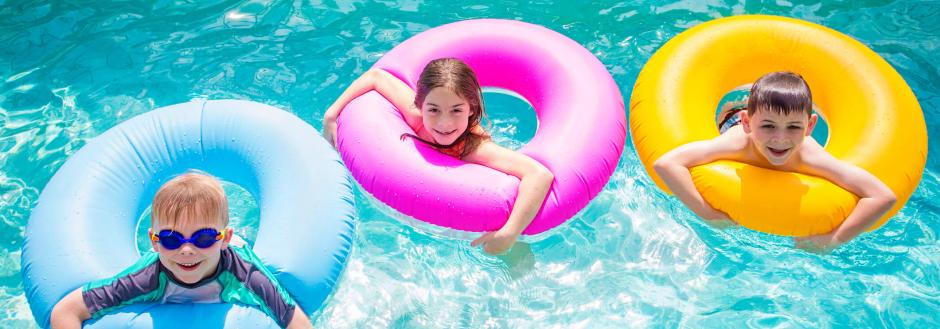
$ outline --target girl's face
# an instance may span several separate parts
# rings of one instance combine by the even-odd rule
[[[457,138],[463,134],[467,128],[469,119],[472,114],[470,106],[468,102],[448,88],[438,87],[429,91],[421,106],[421,110],[424,127],[430,134],[433,138],[435,143],[443,145],[450,145],[455,142]]]
[[[808,117],[805,113],[791,112],[788,116],[767,110],[756,110],[750,118],[745,111],[742,115],[742,126],[751,139],[758,151],[773,165],[777,166],[786,164],[798,150],[805,138],[810,135],[817,121],[816,113]]]

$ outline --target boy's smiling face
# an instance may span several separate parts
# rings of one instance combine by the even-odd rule
[[[806,137],[810,135],[817,121],[816,113],[807,117],[806,112],[793,111],[786,115],[773,111],[758,109],[751,115],[742,112],[742,126],[758,152],[772,165],[779,166],[786,164],[799,149]]]
[[[224,238],[206,248],[200,248],[190,243],[185,243],[178,248],[173,250],[166,249],[160,242],[151,240],[152,248],[159,253],[159,258],[163,266],[171,272],[179,281],[189,284],[195,283],[214,274],[218,266],[221,254],[221,250],[227,247],[232,235],[232,229],[224,227],[221,223],[202,220],[191,220],[182,218],[173,223],[168,224],[156,223],[151,230],[154,235],[164,230],[171,230],[181,233],[185,239],[191,238],[194,233],[205,228],[213,228],[220,232],[224,232]]]

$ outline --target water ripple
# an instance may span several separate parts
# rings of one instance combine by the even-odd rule
[[[598,57],[613,75],[626,100],[643,64],[665,42],[687,28],[718,17],[741,14],[769,14],[796,17],[835,28],[870,46],[898,70],[918,96],[932,135],[940,134],[940,87],[940,41],[940,4],[933,1],[887,1],[843,2],[645,1],[562,3],[547,1],[507,1],[496,4],[394,0],[297,3],[282,1],[80,3],[15,1],[0,7],[0,79],[0,225],[0,327],[34,327],[22,289],[19,258],[26,220],[41,190],[61,164],[89,139],[127,119],[158,107],[194,99],[247,98],[287,109],[318,128],[324,111],[350,82],[401,41],[432,27],[459,20],[483,17],[517,19],[546,26],[577,41]],[[351,257],[337,290],[321,310],[312,310],[318,328],[548,327],[555,328],[652,327],[914,327],[940,323],[940,269],[938,160],[930,156],[922,183],[903,210],[885,226],[824,257],[793,250],[791,240],[742,229],[714,231],[673,198],[661,192],[646,174],[629,142],[612,179],[591,204],[561,228],[530,243],[521,243],[506,256],[492,257],[469,245],[470,236],[413,226],[357,189],[356,196],[361,217]],[[517,115],[531,110],[517,101],[487,93],[495,141],[513,148],[521,147],[535,132],[534,118]],[[260,213],[249,193],[226,184],[237,234],[252,242]]]

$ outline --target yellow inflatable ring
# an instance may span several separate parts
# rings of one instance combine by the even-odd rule
[[[900,75],[884,59],[861,43],[834,30],[801,20],[770,16],[738,16],[710,21],[684,31],[663,45],[644,66],[635,84],[631,98],[630,123],[632,140],[645,169],[663,191],[670,192],[652,168],[654,161],[673,148],[694,141],[714,138],[719,134],[715,122],[715,110],[721,97],[736,86],[753,82],[765,73],[776,71],[791,71],[801,74],[810,86],[814,99],[829,126],[829,139],[824,149],[837,158],[863,168],[882,180],[897,195],[897,204],[870,229],[879,227],[906,203],[921,179],[927,156],[927,134],[923,114],[913,92]],[[709,204],[726,213],[741,225],[755,230],[778,235],[799,236],[826,233],[838,226],[854,207],[859,198],[827,180],[800,174],[777,171],[729,161],[718,161],[692,168],[691,172],[695,186]]]

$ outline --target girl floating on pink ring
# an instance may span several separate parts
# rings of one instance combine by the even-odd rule
[[[397,78],[382,69],[371,69],[354,81],[324,114],[323,133],[327,140],[335,145],[336,119],[348,102],[370,90],[375,90],[395,105],[415,134],[403,134],[401,138],[411,138],[432,146],[440,152],[468,162],[483,165],[516,177],[520,180],[517,199],[507,222],[499,230],[488,232],[473,241],[471,245],[482,245],[486,253],[495,254],[507,251],[533,219],[541,206],[554,177],[548,169],[537,161],[523,154],[509,150],[494,143],[480,124],[485,112],[480,85],[473,71],[462,61],[452,58],[444,58],[431,61],[424,69],[419,78],[416,91]]]
[[[324,114],[323,133],[337,148],[355,180],[375,198],[407,216],[441,227],[482,234],[471,243],[493,254],[508,250],[521,235],[536,235],[563,224],[591,201],[603,188],[616,167],[625,143],[625,116],[622,95],[604,65],[578,43],[544,27],[515,21],[484,19],[452,23],[419,33],[389,51],[365,74],[353,82]],[[494,143],[479,123],[485,114],[480,87],[493,87],[511,91],[531,103],[539,123],[534,137],[518,151],[509,150]]]

